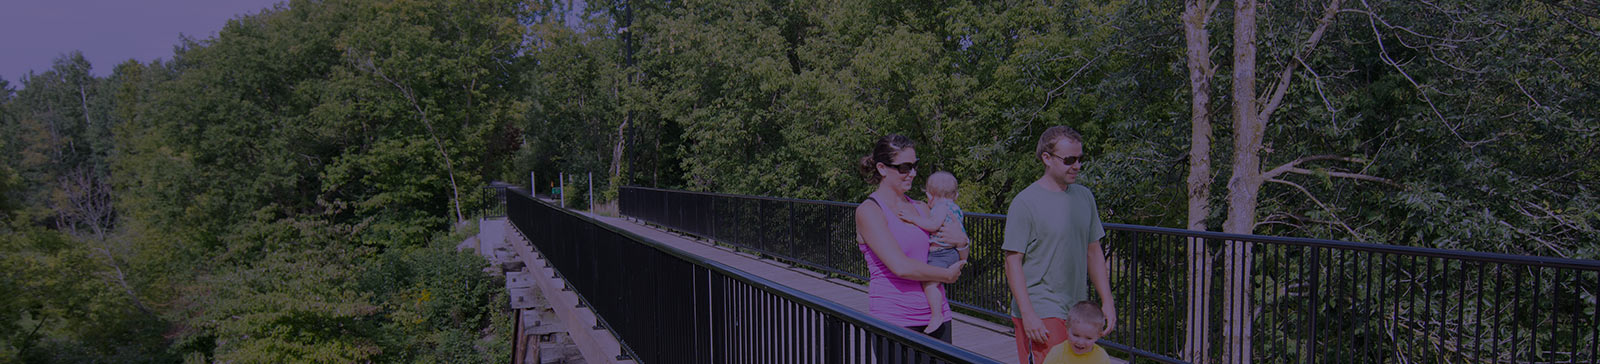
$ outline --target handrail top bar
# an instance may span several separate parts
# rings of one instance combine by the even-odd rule
[[[623,186],[622,188],[676,193],[693,194],[723,197],[728,197],[752,199],[785,202],[799,202],[855,208],[859,203],[822,200],[818,200],[787,198],[767,196],[735,194],[678,190],[646,187],[630,186]]]
[[[1210,231],[1197,231],[1184,229],[1125,224],[1105,223],[1106,228],[1127,231],[1175,235],[1183,235],[1211,239],[1315,247],[1334,248],[1363,251],[1498,263],[1596,271],[1600,271],[1600,260],[1592,260],[1552,257],[1520,255],[1435,248],[1344,241],[1325,239],[1271,236],[1229,233]]]
[[[1137,355],[1142,358],[1170,364],[1190,364],[1181,360],[1154,353],[1141,349],[1106,340],[1102,338],[1095,343],[1107,349],[1115,350]]]
[[[694,264],[713,270],[767,292],[781,296],[794,302],[823,312],[873,332],[910,343],[922,350],[939,353],[961,361],[972,363],[1001,363],[995,360],[937,340],[927,336],[914,333],[908,329],[893,325],[851,308],[777,283],[718,262],[695,255],[682,250],[609,224],[600,222],[591,217],[563,208],[556,207],[531,196],[519,188],[509,188],[515,193],[545,207],[554,209],[642,243]],[[938,346],[947,346],[956,350],[942,350]]]
[[[1432,248],[1343,241],[1326,239],[1286,237],[1189,230],[1185,229],[1113,223],[1104,223],[1107,229],[1195,237],[1209,239],[1313,247],[1331,248],[1408,255],[1498,263],[1600,271],[1600,260],[1592,260],[1552,257],[1532,256]],[[817,200],[796,199],[760,196],[689,191],[642,187],[625,186],[620,188],[627,188],[675,193],[680,193],[789,202],[813,203],[849,207],[856,207],[859,203]],[[966,215],[972,217],[1004,219],[1006,215],[967,212]]]

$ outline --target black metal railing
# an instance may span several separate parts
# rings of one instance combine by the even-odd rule
[[[1483,361],[1582,363],[1600,362],[1600,304],[1600,261],[1535,257],[1312,239],[1229,234],[1107,223],[1108,235],[1104,240],[1117,307],[1118,328],[1101,343],[1143,359],[1172,362],[1181,358],[1199,362],[1444,362]],[[619,210],[624,216],[755,251],[816,270],[865,280],[865,267],[856,243],[852,203],[624,187],[619,192]],[[947,286],[952,304],[1003,322],[1010,294],[1005,286],[1002,261],[1004,215],[968,214],[964,224],[974,242],[962,280]]]
[[[506,197],[509,220],[580,296],[580,302],[591,307],[606,327],[620,339],[629,358],[645,363],[956,363],[995,363],[987,358],[873,318],[843,306],[697,256],[537,200],[514,188]]]
[[[505,205],[507,190],[511,188],[516,188],[517,186],[504,182],[498,181],[493,181],[488,185],[483,187],[479,192],[484,195],[484,205],[480,212],[480,217],[485,218],[497,218],[506,216]]]

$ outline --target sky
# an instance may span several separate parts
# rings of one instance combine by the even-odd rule
[[[75,50],[81,51],[92,66],[94,75],[105,76],[118,64],[132,58],[144,63],[159,59],[170,59],[182,33],[196,39],[213,38],[227,21],[240,15],[254,14],[272,6],[280,0],[0,0],[0,77],[10,82],[12,87],[21,88],[21,79],[30,71],[41,73],[49,69],[54,59]]]

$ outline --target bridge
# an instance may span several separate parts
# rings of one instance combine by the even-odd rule
[[[1005,308],[1009,303],[1000,262],[1003,215],[970,214],[965,222],[974,243],[962,280],[946,287],[957,314],[953,346],[880,321],[866,314],[865,267],[855,242],[852,203],[624,187],[619,196],[620,219],[567,210],[516,189],[505,190],[506,240],[527,252],[557,286],[569,291],[594,324],[612,338],[604,356],[608,361],[661,363],[1017,363],[1016,350]],[[1113,290],[1118,298],[1118,329],[1100,341],[1115,357],[1134,362],[1357,362],[1361,363],[1440,362],[1592,363],[1600,362],[1600,309],[1600,261],[1523,256],[1311,239],[1228,234],[1107,223],[1106,246]]]

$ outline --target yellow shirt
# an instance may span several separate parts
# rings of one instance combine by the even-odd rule
[[[1110,358],[1103,348],[1098,345],[1094,345],[1088,353],[1082,354],[1078,354],[1072,351],[1068,342],[1062,342],[1051,349],[1047,355],[1044,364],[1111,364]]]

